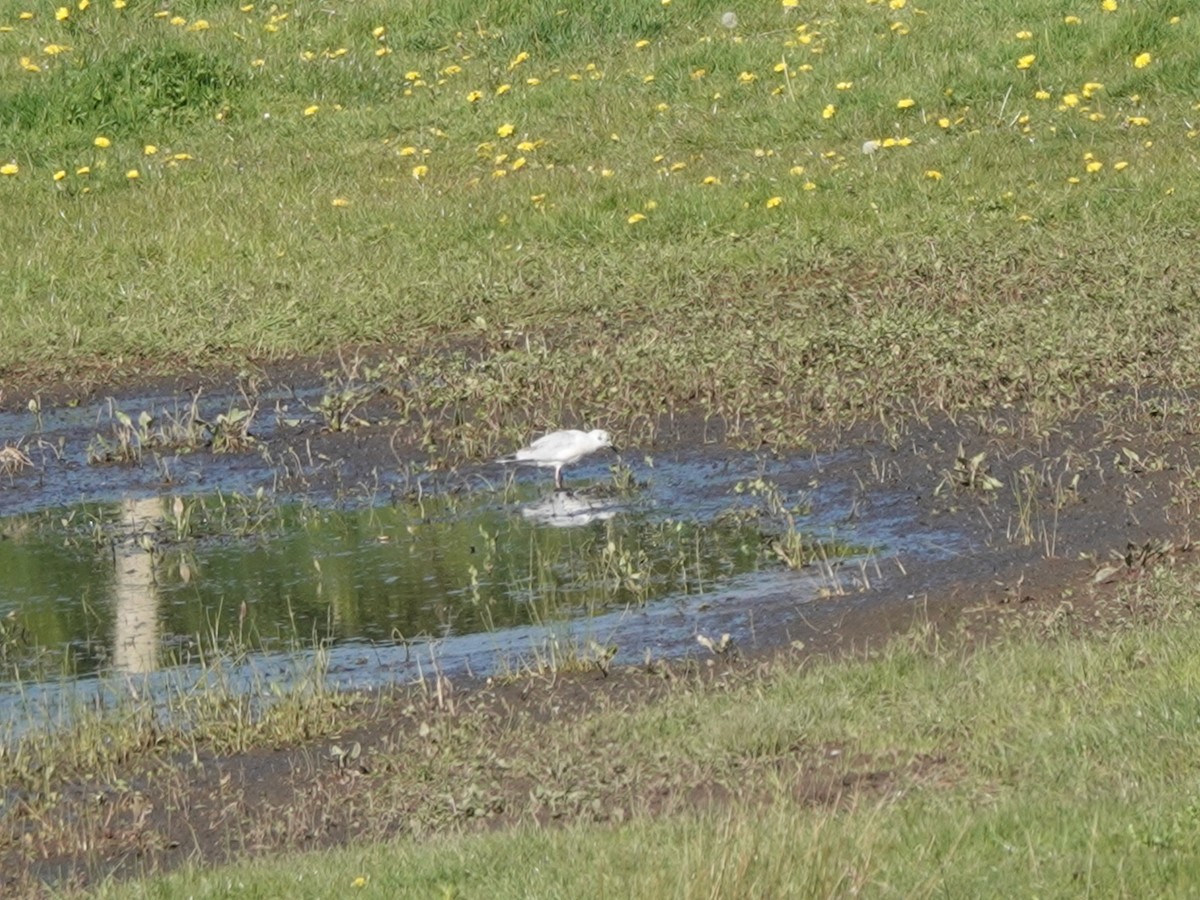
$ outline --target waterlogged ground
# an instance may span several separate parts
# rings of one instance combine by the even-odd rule
[[[83,697],[90,708],[132,698],[153,771],[132,764],[118,776],[19,765],[0,805],[0,887],[73,883],[234,855],[505,822],[587,821],[625,796],[606,776],[551,797],[519,777],[497,779],[487,723],[514,723],[504,739],[537,747],[537,721],[586,714],[594,705],[639,704],[708,672],[719,680],[743,662],[783,649],[789,659],[874,646],[918,622],[981,634],[1006,627],[1084,628],[1115,588],[1189,552],[1200,484],[1192,459],[1200,408],[1186,392],[1098,390],[1092,408],[1071,412],[1031,408],[882,422],[848,431],[809,436],[803,450],[748,449],[723,443],[724,422],[665,421],[653,445],[592,458],[568,472],[569,493],[554,494],[547,472],[509,473],[482,460],[428,451],[391,422],[386,401],[360,408],[361,425],[335,433],[318,413],[320,386],[293,391],[286,373],[255,397],[210,387],[197,402],[189,391],[134,391],[114,401],[85,392],[44,399],[36,412],[10,391],[0,412],[0,445],[21,454],[0,477],[0,709],[8,742]],[[275,697],[315,674],[327,685],[353,690],[398,685],[400,701],[374,691],[375,713],[363,718],[363,701],[315,701],[320,713],[268,734],[226,725],[175,760],[153,750],[164,726],[153,698],[169,696],[202,706],[205,695]],[[446,796],[404,776],[414,740],[459,717],[481,742],[478,783]],[[679,784],[667,760],[635,792],[651,809],[688,807],[733,788],[720,782]],[[248,429],[225,429],[226,452],[214,452],[216,428],[188,447],[137,441],[192,418],[210,422],[254,406]],[[888,782],[847,762],[808,773],[799,790],[809,803]]]
[[[356,435],[322,435],[320,421],[282,406],[273,420],[256,422],[235,454],[154,442],[166,422],[213,418],[235,406],[234,398],[216,395],[192,407],[191,397],[149,396],[0,414],[0,433],[19,436],[30,466],[4,480],[0,537],[0,617],[5,623],[0,698],[42,699],[65,683],[118,674],[125,682],[233,656],[243,659],[247,686],[266,668],[278,678],[319,646],[328,649],[329,676],[341,687],[373,687],[418,677],[422,671],[483,675],[580,656],[621,664],[694,653],[700,636],[763,648],[796,639],[814,602],[827,614],[885,572],[921,569],[962,552],[967,542],[956,526],[924,525],[900,492],[877,490],[865,515],[862,485],[847,478],[846,451],[776,455],[691,445],[594,457],[570,471],[571,490],[556,493],[547,474],[469,462],[452,473],[427,471],[417,460],[382,459]]]

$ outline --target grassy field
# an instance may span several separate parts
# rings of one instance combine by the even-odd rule
[[[643,437],[660,410],[702,410],[777,443],[800,443],[809,424],[917,405],[958,408],[1024,399],[1074,404],[1100,380],[1191,380],[1200,339],[1194,245],[1200,202],[1197,178],[1200,18],[1186,1],[979,5],[959,2],[617,2],[568,8],[556,0],[260,4],[93,2],[60,7],[0,0],[0,283],[0,376],[67,374],[99,362],[115,381],[147,370],[228,364],[363,344],[395,351],[405,384],[454,385],[417,399],[424,408],[453,407],[459,421],[592,421]]]
[[[438,753],[421,753],[423,774],[451,796],[494,778],[536,775],[547,792],[574,791],[585,799],[567,821],[608,823],[552,829],[529,828],[379,844],[220,868],[185,870],[164,879],[114,886],[103,896],[278,896],[545,897],[626,896],[684,897],[1189,896],[1200,874],[1200,768],[1195,751],[1200,681],[1200,624],[1193,568],[1165,572],[1127,590],[1101,633],[1074,634],[1071,615],[1043,613],[1016,623],[1012,634],[970,654],[917,630],[863,661],[778,667],[768,676],[731,678],[724,688],[673,691],[657,702],[606,707],[489,739],[470,718],[437,724]],[[657,798],[672,791],[622,794],[611,785],[672,778],[683,784],[728,789],[733,799],[651,817]],[[586,799],[607,784],[609,800],[589,813]]]
[[[711,2],[707,0],[481,0],[260,3],[0,0],[0,403],[22,405],[45,385],[134,383],[149,372],[236,371],[251,364],[364,347],[379,369],[343,364],[344,381],[384,385],[417,444],[431,451],[481,458],[533,426],[603,425],[632,448],[649,444],[665,412],[714,417],[732,440],[794,446],[828,424],[1013,404],[1045,417],[1078,413],[1113,385],[1196,388],[1199,353],[1200,13],[1189,0]],[[679,690],[668,702],[607,709],[510,739],[530,782],[606,798],[607,755],[636,771],[720,786],[723,802],[662,811],[641,795],[558,830],[527,829],[368,846],[109,886],[109,896],[588,896],[606,892],[642,896],[1188,896],[1199,878],[1200,772],[1195,751],[1200,650],[1193,569],[1130,587],[1123,619],[1086,638],[1056,628],[1071,616],[1021,619],[1022,632],[971,654],[918,633],[863,661],[736,679],[727,690]],[[216,751],[338,731],[339,700],[318,693],[248,730],[236,703],[196,712],[213,726],[191,736]],[[134,721],[4,763],[49,784],[55,765],[112,776],[144,737]],[[463,773],[494,778],[496,748],[451,720],[454,748],[417,775],[453,786]],[[824,803],[797,788],[812,772],[849,787],[841,804]]]

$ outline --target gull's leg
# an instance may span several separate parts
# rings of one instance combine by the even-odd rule
[[[561,471],[562,466],[555,466],[555,486],[557,491],[563,491],[563,487]]]

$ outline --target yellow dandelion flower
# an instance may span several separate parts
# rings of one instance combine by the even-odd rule
[[[1076,176],[1071,176],[1066,179],[1069,184],[1080,184],[1080,179]]]
[[[649,200],[644,203],[644,209],[648,211],[652,211],[656,209],[658,204],[653,200]]]
[[[703,178],[702,183],[704,185],[720,185],[720,179],[716,176],[710,175]]]
[[[1015,36],[1019,40],[1028,40],[1032,39],[1033,35],[1031,31],[1027,30],[1022,30],[1017,32]]]
[[[782,4],[783,8],[791,9],[799,6],[799,0],[782,0]]]
[[[510,62],[508,67],[510,71],[521,65],[530,58],[530,54],[526,51],[520,51]]]
[[[75,174],[78,176],[86,176],[90,174],[90,166],[84,166],[77,167]]]
[[[60,7],[56,9],[55,18],[58,21],[65,21],[70,15],[70,10],[66,7]]]
[[[653,82],[656,80],[656,76],[653,74],[649,74],[644,76],[642,80],[644,84],[648,84]]]
[[[536,205],[540,204],[544,202],[546,198],[546,193],[541,193],[530,196],[530,202]]]
[[[793,176],[802,176],[805,172],[805,167],[801,165],[795,165],[789,169],[789,174]]]
[[[612,178],[615,174],[614,170],[607,168],[601,168],[600,173],[601,177],[606,178]]]
[[[1150,124],[1150,118],[1143,116],[1132,116],[1126,118],[1126,124],[1129,126],[1144,127]]]
[[[899,100],[896,105],[899,110],[908,109],[915,106],[915,101],[911,98],[907,97]]]
[[[185,161],[190,160],[193,158],[190,153],[182,152],[178,152],[172,155],[172,161]]]
[[[30,72],[34,72],[36,73],[41,71],[41,67],[35,63],[28,57],[21,57],[19,63],[24,70]]]
[[[110,139],[102,135],[94,138],[93,142],[94,146],[102,149],[110,147],[111,143]]]
[[[924,175],[927,180],[939,181],[943,178],[943,174],[937,170],[930,169],[925,171]]]
[[[774,196],[769,198],[765,202],[765,207],[769,209],[779,207],[783,202],[781,196]]]
[[[1104,89],[1104,84],[1096,82],[1087,82],[1081,87],[1081,92],[1085,98],[1090,99],[1094,93]]]
[[[510,169],[515,172],[525,167],[526,163],[526,158],[522,156],[513,161],[510,165]]]
[[[351,886],[356,889],[365,887],[370,879],[366,876],[361,875],[354,878],[351,883]],[[338,205],[336,201],[334,205]]]
[[[698,68],[691,72],[690,77],[693,80],[700,80],[707,76],[707,70],[702,68]]]
[[[687,167],[687,163],[680,161],[672,164],[669,170],[673,173],[681,171]]]
[[[1062,104],[1064,107],[1073,108],[1079,105],[1079,96],[1073,93],[1064,95],[1062,99]]]
[[[501,96],[511,91],[512,87],[511,84],[506,83],[500,85],[496,88],[495,93],[497,96]]]
[[[210,23],[204,19],[199,19],[190,25],[188,31],[197,32],[208,30],[210,27]]]
[[[1105,12],[1115,12],[1118,8],[1117,0],[1102,0],[1101,7]]]
[[[78,0],[77,7],[78,11],[85,11],[90,5],[90,0]]]
[[[34,13],[29,11],[21,11],[18,16],[19,20],[25,21],[30,20],[34,18]]]
[[[303,110],[303,115],[307,117],[313,116],[317,114],[320,108],[318,105],[310,105]]]
[[[508,173],[506,169],[495,169],[492,173],[492,178],[498,179],[506,177]]]
[[[409,70],[404,75],[404,79],[408,81],[418,81],[421,77],[421,73],[416,70]]]
[[[627,223],[632,225],[646,220],[646,216],[640,212],[630,215],[627,219]]]
[[[1114,171],[1122,171],[1127,168],[1129,164],[1128,161],[1122,160],[1114,163],[1113,167]]]
[[[1051,94],[1047,91],[1039,89],[1034,95],[1035,99],[1041,101],[1045,101],[1051,99]]]
[[[1035,54],[1029,54],[1019,58],[1016,63],[1016,67],[1019,69],[1024,70],[1031,68],[1035,62],[1037,58]]]
[[[950,128],[952,124],[951,120],[947,117],[941,117],[937,120],[937,124],[940,128],[945,129]]]
[[[43,51],[46,55],[53,56],[72,50],[69,46],[52,43],[47,45],[43,49]]]
[[[374,55],[378,57],[383,57],[389,55],[393,52],[390,47],[384,46],[378,48],[374,51]]]
[[[181,27],[187,24],[187,19],[181,16],[177,15],[170,18],[169,23],[173,26],[177,27]]]
[[[331,206],[338,208],[344,208],[349,206],[350,202],[347,198],[341,197],[336,197],[331,200]]]
[[[642,39],[637,41],[634,45],[636,49],[642,49],[650,45],[650,41],[646,39]]]
[[[738,79],[739,83],[748,84],[757,80],[758,76],[754,73],[747,71],[743,71],[739,74]]]
[[[496,128],[496,134],[502,138],[506,138],[512,135],[516,128],[510,123],[505,123]]]
[[[468,103],[476,103],[483,97],[482,92],[477,90],[473,90],[466,95],[466,99]]]
[[[827,104],[822,111],[822,118],[827,120],[833,118],[837,112],[837,107],[833,104]]]
[[[808,191],[813,191],[817,189],[817,185],[809,180],[802,185],[803,190]]]
[[[135,180],[140,177],[140,173],[138,169],[132,168],[125,173],[128,180]]]
[[[534,77],[528,77],[525,82],[528,86],[537,86],[542,83],[540,78]]]
[[[1142,52],[1135,57],[1133,61],[1133,66],[1136,68],[1141,69],[1149,66],[1152,61],[1152,55],[1148,52]]]
[[[411,174],[414,179],[419,181],[423,179],[427,176],[429,171],[428,166],[422,164],[412,167]]]
[[[889,8],[893,10],[899,10],[903,9],[906,5],[906,0],[889,0]]]
[[[841,91],[847,91],[852,89],[854,85],[854,81],[842,81],[835,84],[835,89]]]
[[[379,25],[372,30],[372,36],[378,39],[384,36],[386,32],[386,27],[382,25]]]
[[[159,148],[155,145],[151,144],[146,144],[143,149],[144,156],[152,156],[158,153]]]
[[[5,176],[16,176],[19,172],[19,166],[14,162],[10,162],[0,166],[0,175]]]

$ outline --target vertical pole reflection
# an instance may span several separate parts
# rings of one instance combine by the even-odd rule
[[[115,671],[127,673],[147,673],[159,668],[160,623],[158,615],[159,595],[154,573],[154,555],[142,545],[141,536],[153,530],[153,525],[162,518],[160,498],[122,500],[122,530],[126,538],[117,545],[113,588],[114,622],[112,661]]]

